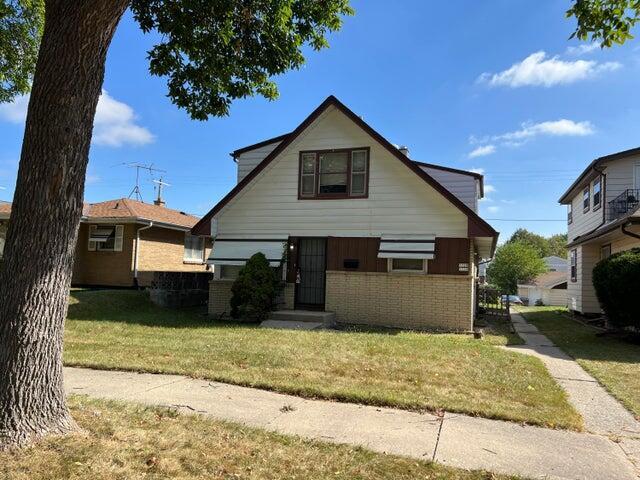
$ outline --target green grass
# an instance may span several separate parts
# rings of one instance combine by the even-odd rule
[[[636,417],[640,418],[640,345],[627,342],[622,339],[610,336],[598,336],[595,329],[572,320],[566,310],[555,307],[529,307],[520,309],[527,321],[533,324],[568,354],[575,358],[578,363],[601,383],[608,391],[622,402]]]
[[[71,413],[84,431],[63,437],[52,437],[24,450],[0,453],[0,478],[7,480],[73,480],[84,479],[99,480],[168,479],[288,479],[321,480],[329,478],[339,480],[374,480],[379,479],[502,480],[517,478],[477,471],[473,472],[391,455],[378,454],[362,448],[309,441],[191,415],[181,415],[172,410],[137,406],[130,404],[92,400],[82,397],[70,397]]]
[[[558,386],[538,359],[496,347],[509,341],[499,326],[482,340],[475,340],[468,335],[362,331],[298,331],[263,329],[250,325],[212,322],[196,311],[172,311],[153,306],[142,293],[131,291],[85,291],[72,293],[66,330],[64,358],[66,364],[93,368],[172,373],[277,391],[312,398],[321,398],[415,410],[444,410],[560,428],[581,429],[582,419],[570,405],[563,390]]]

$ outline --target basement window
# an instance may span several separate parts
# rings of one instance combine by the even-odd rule
[[[424,272],[426,269],[426,262],[424,259],[414,258],[394,258],[389,260],[389,270],[392,272]]]

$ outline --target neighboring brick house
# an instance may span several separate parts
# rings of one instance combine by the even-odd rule
[[[114,286],[122,287],[139,286],[150,286],[155,271],[204,271],[208,268],[205,262],[210,250],[211,240],[191,235],[189,230],[198,221],[197,217],[159,205],[145,203],[130,199],[118,199],[92,204],[85,204],[79,230],[72,281],[73,285]],[[0,229],[10,214],[10,204],[0,204]]]
[[[216,316],[229,311],[230,287],[241,266],[256,252],[264,252],[273,268],[280,268],[286,281],[284,309],[335,311],[337,322],[407,328],[467,331],[473,327],[476,266],[479,259],[492,257],[499,234],[477,215],[478,201],[483,196],[483,178],[480,174],[411,160],[406,149],[391,144],[334,97],[329,97],[292,132],[236,151],[232,155],[238,166],[238,184],[191,231],[197,235],[211,235],[215,242],[208,262],[216,266],[210,289],[209,313]]]
[[[612,254],[640,246],[640,148],[635,148],[598,158],[592,161],[562,196],[558,202],[567,206],[569,265],[567,276],[568,284],[567,292],[569,309],[584,314],[600,314],[601,310],[592,281],[593,267],[602,259]]]

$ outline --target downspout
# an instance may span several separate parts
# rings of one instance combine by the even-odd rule
[[[138,229],[136,233],[136,240],[134,252],[134,286],[138,288],[138,264],[139,254],[140,232],[150,228],[153,226],[153,221],[149,221],[151,222],[147,225]]]

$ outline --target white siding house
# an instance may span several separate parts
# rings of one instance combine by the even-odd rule
[[[567,205],[568,211],[569,268],[568,273],[568,301],[570,309],[583,314],[599,314],[601,310],[592,282],[592,271],[597,262],[612,253],[640,246],[640,216],[638,210],[640,203],[640,149],[634,149],[595,159],[560,198],[560,203]]]
[[[410,160],[334,97],[330,97],[290,134],[233,152],[238,164],[238,185],[205,216],[193,231],[199,234],[211,233],[215,240],[210,263],[221,266],[241,264],[240,253],[247,257],[252,245],[270,250],[263,242],[285,243],[287,252],[283,269],[288,281],[283,308],[315,308],[335,312],[339,321],[346,323],[364,323],[395,327],[470,330],[473,322],[473,291],[475,264],[479,258],[491,258],[498,234],[476,214],[477,200],[481,193],[482,177],[477,174],[436,166],[424,167]],[[212,285],[210,313],[225,313],[227,290],[223,269],[216,268],[217,276]],[[278,264],[274,249],[269,261]],[[310,289],[314,291],[313,302],[308,301]],[[317,261],[314,267],[305,267],[309,261]],[[322,184],[333,188],[322,193]],[[243,248],[229,247],[234,241]],[[341,169],[344,158],[348,165]]]

